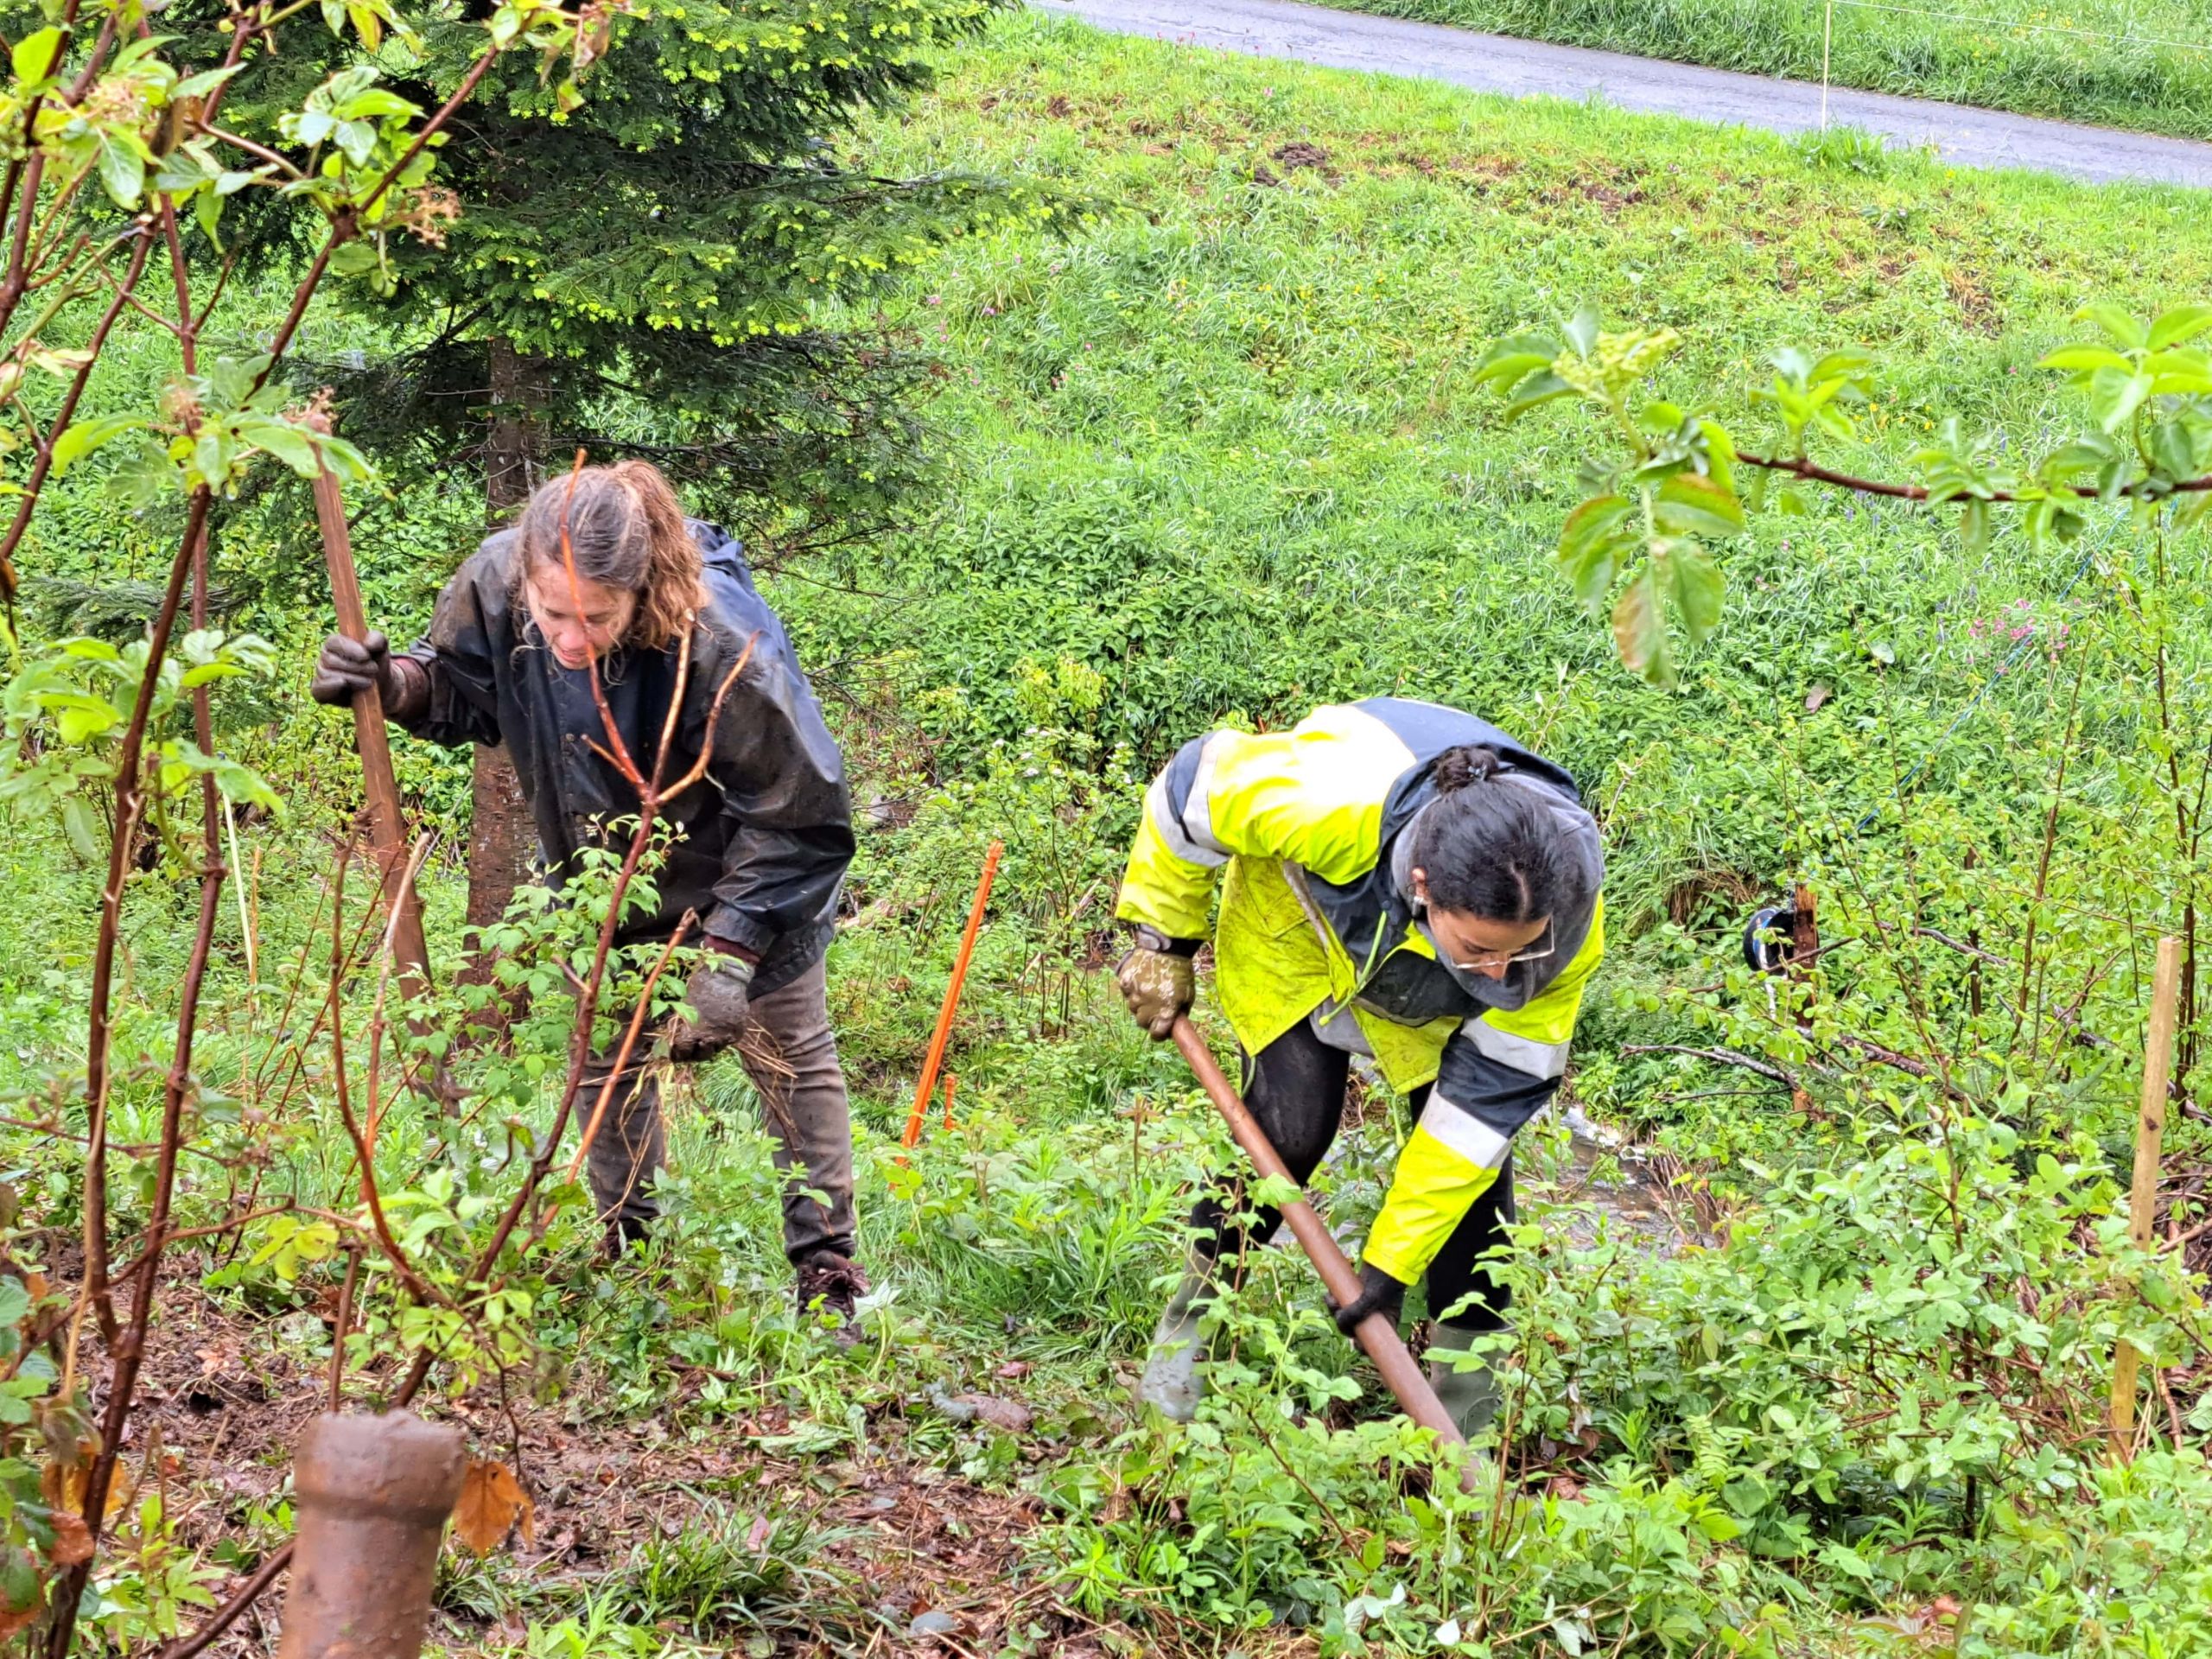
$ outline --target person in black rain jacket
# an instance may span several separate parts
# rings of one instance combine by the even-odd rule
[[[824,959],[844,874],[855,847],[842,760],[780,622],[756,590],[738,543],[711,525],[687,519],[666,480],[648,463],[632,461],[553,479],[537,490],[515,524],[487,538],[442,592],[427,638],[397,655],[381,635],[326,641],[311,690],[317,701],[341,705],[373,683],[393,724],[444,746],[505,744],[534,820],[546,879],[559,886],[583,848],[625,844],[609,825],[639,811],[639,793],[613,761],[589,673],[595,660],[602,694],[635,766],[650,777],[665,730],[664,784],[683,777],[711,743],[705,776],[661,809],[677,836],[654,881],[658,901],[626,918],[617,938],[623,944],[666,940],[688,911],[708,959],[686,988],[690,1015],[671,1036],[672,1058],[699,1060],[735,1046],[759,1091],[785,1176],[785,1242],[804,1304],[836,1313],[848,1335],[866,1280],[856,1264],[848,1096],[826,1012]],[[642,1236],[658,1211],[652,1187],[664,1155],[657,1066],[635,1054],[591,1149],[589,1173],[613,1249]],[[594,1057],[579,1099],[594,1103],[614,1064],[612,1052]],[[747,664],[710,722],[715,692],[749,649]],[[673,725],[668,723],[686,636],[690,648]]]

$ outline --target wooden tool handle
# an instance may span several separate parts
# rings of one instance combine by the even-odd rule
[[[409,849],[379,690],[372,684],[358,693],[352,701],[357,751],[361,760],[371,842],[379,865],[388,901],[399,911],[392,946],[399,965],[421,984],[428,984],[428,954],[417,899],[407,880]],[[340,632],[356,641],[365,641],[368,627],[338,479],[326,466],[314,481],[313,489]]]
[[[1357,1328],[1357,1339],[1410,1419],[1448,1443],[1463,1444],[1463,1438],[1389,1319],[1379,1313],[1368,1316]],[[1262,1176],[1274,1176],[1296,1185],[1262,1128],[1218,1066],[1203,1039],[1186,1015],[1177,1019],[1172,1032],[1174,1041],[1249,1160]],[[1339,1249],[1323,1220],[1302,1195],[1280,1205],[1284,1217],[1338,1306],[1350,1306],[1362,1294],[1362,1278]]]

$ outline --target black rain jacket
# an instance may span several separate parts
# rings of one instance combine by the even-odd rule
[[[688,680],[663,776],[669,784],[686,774],[702,752],[713,696],[751,640],[753,655],[721,709],[706,775],[664,809],[664,819],[683,831],[656,880],[658,905],[627,921],[618,938],[624,944],[668,938],[687,909],[698,912],[702,931],[762,952],[755,991],[768,992],[795,978],[824,954],[855,842],[842,761],[780,621],[758,593],[739,543],[712,525],[691,523],[703,556],[708,605],[695,626]],[[587,672],[562,670],[537,634],[518,594],[516,533],[505,530],[486,539],[441,593],[427,637],[405,653],[429,671],[428,709],[404,729],[438,744],[505,744],[536,823],[545,876],[556,887],[581,847],[607,843],[602,824],[638,812],[638,792],[590,745],[607,746]],[[601,659],[601,689],[638,769],[650,776],[677,678],[678,651],[624,647]]]

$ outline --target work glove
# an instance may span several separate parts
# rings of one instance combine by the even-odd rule
[[[1383,1313],[1395,1331],[1402,1315],[1403,1302],[1408,1286],[1372,1264],[1363,1262],[1361,1271],[1362,1292],[1351,1303],[1339,1306],[1332,1297],[1328,1299],[1328,1306],[1340,1332],[1348,1338],[1355,1338],[1357,1327],[1370,1314]]]
[[[312,699],[325,705],[348,707],[361,692],[372,687],[379,691],[388,708],[395,700],[395,678],[389,640],[382,632],[371,632],[359,642],[337,632],[327,637],[321,648],[309,689]]]
[[[1198,941],[1173,939],[1149,926],[1138,928],[1133,947],[1116,965],[1116,979],[1133,1018],[1156,1040],[1168,1038],[1176,1020],[1187,1013],[1195,1001],[1195,977],[1192,960]]]
[[[750,987],[758,964],[753,955],[728,942],[709,938],[702,942],[710,957],[691,975],[683,998],[692,1013],[689,1019],[679,1018],[669,1029],[670,1058],[682,1063],[708,1058],[736,1042],[747,1027]]]

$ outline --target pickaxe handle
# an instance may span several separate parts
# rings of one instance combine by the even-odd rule
[[[1465,1440],[1390,1320],[1380,1313],[1370,1315],[1357,1329],[1357,1339],[1408,1416],[1446,1443],[1463,1444]],[[1262,1177],[1274,1176],[1296,1185],[1261,1126],[1218,1066],[1204,1039],[1186,1015],[1173,1026],[1173,1038],[1243,1151]],[[1281,1214],[1338,1306],[1351,1305],[1362,1293],[1361,1277],[1342,1252],[1320,1217],[1302,1195],[1281,1205]]]
[[[396,908],[397,918],[393,938],[395,956],[411,991],[429,985],[429,959],[417,898],[408,878],[410,858],[380,692],[372,685],[353,699],[356,747],[362,764],[371,842],[382,874],[386,904]],[[365,640],[368,629],[338,478],[326,467],[315,479],[313,487],[339,629],[355,641]]]

